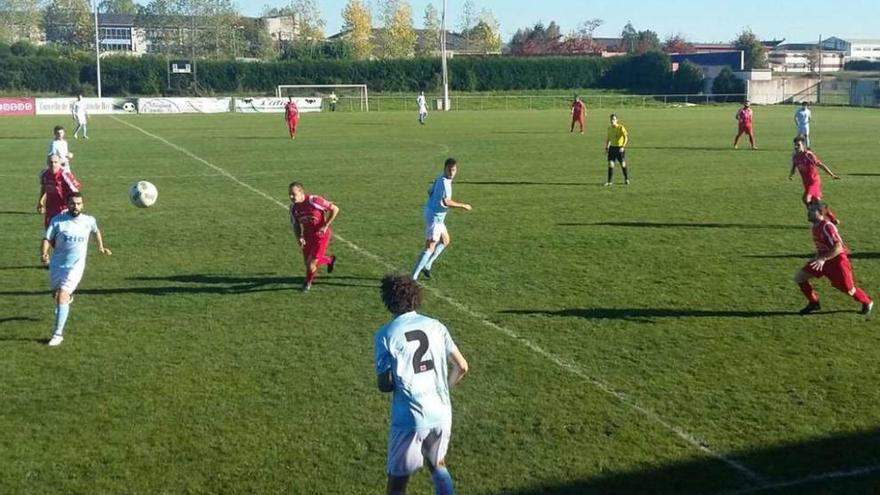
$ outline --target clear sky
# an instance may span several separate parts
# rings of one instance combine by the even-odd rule
[[[576,28],[579,23],[589,18],[600,18],[605,22],[596,32],[597,36],[617,37],[628,20],[637,30],[650,29],[656,31],[663,40],[668,34],[682,33],[688,40],[701,42],[730,41],[747,26],[763,39],[785,39],[791,42],[812,42],[820,37],[880,38],[880,0],[847,0],[839,2],[824,0],[716,0],[708,2],[676,0],[628,0],[624,1],[558,0],[473,0],[478,9],[490,9],[500,21],[503,39],[506,43],[517,28],[533,25],[538,19],[548,23],[555,19],[565,33]],[[316,0],[326,22],[325,35],[337,33],[342,23],[340,14],[347,0]],[[289,0],[237,0],[243,15],[258,16],[264,6],[281,6],[289,4]],[[431,2],[439,10],[443,0],[410,0],[414,12],[413,20],[417,28],[421,26],[425,6]],[[452,26],[456,27],[463,0],[448,0],[448,16]]]

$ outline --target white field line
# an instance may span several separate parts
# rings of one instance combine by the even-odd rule
[[[766,491],[801,486],[828,481],[858,477],[880,472],[880,465],[868,466],[807,476],[792,480],[769,483],[763,483],[753,487],[731,492],[726,492],[725,495],[745,495],[758,493]]]
[[[599,390],[609,395],[675,435],[700,451],[726,464],[751,481],[761,481],[761,476],[741,463],[711,449],[706,442],[683,429],[670,423],[651,410],[638,404],[626,394],[615,389],[606,383],[589,375],[575,364],[565,361],[534,343],[520,336],[516,332],[490,321],[486,316],[447,296],[437,289],[427,286],[426,289],[463,313],[479,321],[484,325],[505,335],[519,342],[535,353],[555,364],[564,370],[586,380]],[[110,117],[181,152],[191,158],[205,165],[239,185],[287,210],[288,205],[242,181],[228,172],[185,149],[163,138],[115,116]],[[390,271],[399,271],[399,267],[334,233],[334,237],[353,251],[375,262]]]

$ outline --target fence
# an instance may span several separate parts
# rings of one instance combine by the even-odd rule
[[[454,95],[450,95],[450,110],[476,111],[497,110],[536,110],[567,109],[571,107],[572,95]],[[702,105],[737,102],[742,102],[747,97],[743,94],[729,94],[715,95],[691,94],[689,95],[582,95],[582,99],[588,108],[654,107],[690,105]],[[369,97],[370,111],[418,111],[415,95],[378,95]],[[337,111],[360,111],[360,97],[340,97],[340,103],[337,107]],[[442,108],[442,97],[438,95],[427,96],[430,109],[438,110]]]

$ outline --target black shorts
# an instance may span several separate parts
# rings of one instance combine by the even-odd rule
[[[621,163],[625,161],[625,150],[620,147],[614,146],[609,146],[607,154],[607,158],[609,162],[621,162]]]

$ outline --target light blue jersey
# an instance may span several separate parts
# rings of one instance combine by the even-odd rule
[[[444,176],[446,175],[440,175],[434,182],[429,190],[429,197],[424,208],[424,215],[426,220],[442,223],[445,219],[448,209],[443,203],[442,199],[452,199],[452,180]]]
[[[98,229],[95,218],[85,214],[81,214],[75,217],[68,212],[64,212],[53,217],[45,235],[45,239],[54,242],[54,251],[50,261],[50,271],[70,270],[79,265],[84,265],[86,260],[89,238],[92,233],[96,233]]]
[[[451,424],[452,415],[448,384],[447,356],[458,350],[446,327],[437,320],[420,315],[414,311],[399,316],[378,330],[374,338],[376,372],[381,375],[391,369],[394,387],[393,391],[391,424],[392,428],[411,430],[438,427]]]
[[[795,120],[796,124],[799,129],[805,129],[809,128],[810,123],[811,119],[811,111],[808,109],[802,108],[795,112]]]

